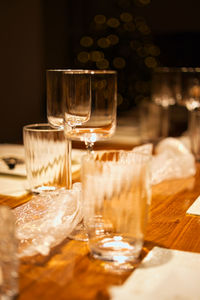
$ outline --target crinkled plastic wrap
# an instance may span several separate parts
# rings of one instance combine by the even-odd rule
[[[32,256],[39,253],[43,255],[48,255],[50,248],[57,245],[63,241],[72,231],[81,220],[82,219],[81,200],[81,183],[75,183],[72,190],[61,190],[54,192],[43,193],[35,196],[28,202],[17,208],[14,211],[16,218],[16,230],[17,236],[20,242],[19,245],[19,257]]]
[[[195,162],[195,158],[190,151],[190,143],[189,138],[185,137],[179,138],[181,139],[173,138],[169,137],[161,141],[157,146],[155,150],[155,154],[153,157],[151,166],[152,184],[157,184],[165,180],[173,179],[184,178],[195,175],[196,171]]]

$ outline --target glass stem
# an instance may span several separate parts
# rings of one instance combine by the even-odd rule
[[[162,133],[162,137],[167,137],[169,133],[169,108],[167,107],[163,107],[163,115],[162,126],[161,131],[162,129],[161,135]]]
[[[85,140],[85,144],[87,151],[88,154],[91,154],[93,151],[94,142],[86,141]]]

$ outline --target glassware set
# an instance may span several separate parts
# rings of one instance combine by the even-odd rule
[[[108,139],[114,134],[116,126],[117,98],[117,72],[110,70],[47,70],[47,112],[48,124],[29,125],[24,127],[24,142],[26,158],[26,165],[29,170],[29,180],[35,188],[31,190],[39,194],[39,197],[49,192],[49,196],[53,194],[51,187],[55,192],[55,196],[66,191],[70,192],[75,188],[72,184],[71,161],[72,140],[83,141],[87,150],[81,160],[81,189],[77,200],[80,218],[73,230],[67,237],[77,240],[87,241],[92,255],[96,258],[109,262],[120,270],[126,270],[133,267],[133,263],[137,262],[142,250],[150,200],[149,162],[151,157],[151,153],[143,153],[143,151],[93,151],[93,147],[96,141]],[[39,189],[32,181],[38,181],[43,173],[47,177],[47,181]],[[49,177],[55,170],[55,176],[52,175],[53,182],[49,182]],[[66,177],[67,181],[60,184],[60,179]],[[61,160],[58,152],[59,148],[61,152]],[[54,155],[50,155],[51,148]],[[66,152],[66,159],[62,158]],[[50,184],[50,191],[46,189]],[[48,173],[51,168],[52,173]],[[54,185],[58,184],[58,188]]]

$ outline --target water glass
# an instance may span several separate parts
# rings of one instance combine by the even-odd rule
[[[117,96],[117,72],[112,70],[88,70],[84,77],[82,76],[84,80],[81,85],[75,84],[74,81],[77,76],[77,72],[70,76],[70,72],[64,72],[63,77],[64,79],[63,84],[65,104],[65,133],[68,138],[74,140],[80,140],[85,142],[86,148],[90,151],[92,151],[95,142],[101,140],[105,140],[109,138],[114,134],[116,127]],[[77,120],[84,120],[84,122],[77,123],[75,127],[69,126],[69,116],[76,115],[78,113],[72,113],[74,109],[70,109],[70,102],[74,107],[78,107],[73,104],[78,103],[76,99],[77,95],[80,95],[84,96],[82,101],[79,100],[80,104],[79,112],[80,116]],[[91,100],[90,114],[88,119],[86,103],[87,105],[90,94]],[[89,77],[91,85],[89,90],[87,89],[89,82]],[[76,94],[74,91],[74,87],[76,87]],[[67,101],[69,105],[66,105]],[[77,98],[80,99],[80,96]]]
[[[26,163],[27,177],[29,185],[29,189],[33,192],[39,193],[43,191],[50,191],[55,190],[59,188],[71,188],[71,163],[69,158],[71,149],[68,142],[65,138],[63,129],[57,128],[53,128],[48,124],[42,123],[44,124],[36,124],[28,125],[24,126],[23,131],[23,136],[25,152],[25,159]]]
[[[84,223],[88,233],[89,247],[91,252],[94,257],[105,261],[113,262],[118,265],[120,269],[130,269],[131,263],[135,263],[140,255],[143,245],[148,216],[148,211],[151,195],[149,166],[151,155],[140,152],[126,151],[108,151],[98,153],[91,155],[84,156],[81,169],[83,190],[83,201]]]
[[[155,68],[152,77],[151,91],[151,95],[153,102],[161,106],[162,107],[161,130],[161,134],[162,138],[167,137],[169,134],[169,127],[170,123],[169,116],[169,107],[173,105],[178,102],[181,98],[181,73],[179,68],[158,67],[160,68]]]

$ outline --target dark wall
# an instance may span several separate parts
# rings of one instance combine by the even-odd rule
[[[1,84],[0,89],[0,109],[1,113],[0,120],[0,142],[20,142],[22,139],[22,125],[43,120],[44,105],[43,107],[43,76],[42,71],[44,63],[43,58],[44,54],[43,43],[43,31],[40,0],[28,1],[24,0],[12,1],[7,1],[1,1],[0,6],[0,38],[1,48],[0,53],[1,61],[0,80]]]

